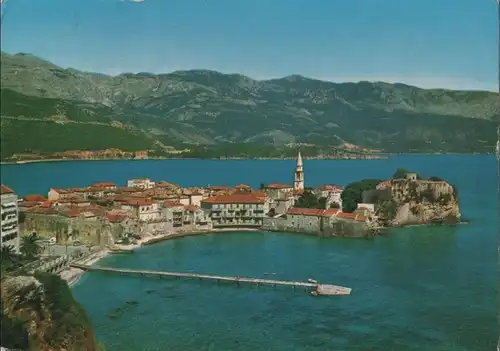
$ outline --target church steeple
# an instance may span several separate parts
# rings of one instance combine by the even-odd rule
[[[295,171],[294,180],[294,189],[296,190],[300,190],[304,189],[304,172],[302,159],[300,151],[298,153]]]

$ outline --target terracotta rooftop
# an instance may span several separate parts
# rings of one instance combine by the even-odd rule
[[[37,194],[32,194],[24,197],[23,200],[27,202],[42,202],[47,200],[44,196]]]
[[[25,211],[25,212],[32,213],[40,214],[53,215],[57,214],[57,211],[54,209],[50,208],[46,208],[38,206],[36,207],[30,208]]]
[[[185,210],[189,211],[190,212],[195,212],[199,210],[200,208],[198,206],[194,205],[187,205],[186,207],[185,205]]]
[[[356,213],[339,213],[336,218],[347,219],[355,220],[357,215]]]
[[[286,189],[293,188],[293,185],[289,184],[276,183],[272,183],[265,186],[265,187],[269,189]]]
[[[163,207],[165,208],[168,208],[184,206],[184,205],[179,202],[175,201],[166,201],[163,203]]]
[[[213,191],[227,191],[231,189],[231,187],[225,186],[208,186],[207,188]]]
[[[37,201],[23,201],[19,203],[20,208],[21,207],[28,208],[34,207],[39,205],[39,202]]]
[[[47,200],[48,201],[44,201],[40,206],[44,208],[51,208],[53,204],[53,201]]]
[[[133,187],[121,187],[116,190],[119,192],[129,193],[136,192],[142,192],[143,190],[139,188]]]
[[[0,186],[0,193],[1,195],[6,194],[13,194],[14,192],[13,190],[6,186],[2,184]]]
[[[72,190],[73,189],[68,189],[56,188],[52,188],[49,190],[53,190],[57,192],[57,193],[64,194],[70,193]]]
[[[253,194],[235,194],[233,195],[222,195],[208,198],[202,201],[203,203],[222,204],[237,204],[241,203],[254,204],[261,204],[265,203],[265,199],[262,197],[256,196]]]
[[[120,214],[110,214],[106,217],[109,222],[114,223],[118,223],[124,221],[127,217],[126,215]]]
[[[250,189],[252,188],[249,185],[245,184],[241,184],[237,185],[233,188]]]
[[[125,200],[125,203],[131,206],[143,206],[152,205],[153,203],[153,201],[151,199],[147,198],[130,198]]]
[[[116,184],[115,184],[111,182],[99,182],[94,184],[93,183],[92,187],[100,188],[111,187],[116,187]]]

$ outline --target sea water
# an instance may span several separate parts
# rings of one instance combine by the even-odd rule
[[[492,156],[429,155],[395,156],[388,160],[335,161],[304,161],[306,186],[347,183],[365,178],[389,178],[397,167],[403,167],[428,177],[434,175],[448,180],[458,188],[462,214],[471,223],[454,226],[419,226],[393,230],[389,237],[378,237],[372,240],[357,239],[325,239],[297,234],[250,232],[213,234],[172,240],[145,247],[132,254],[110,256],[99,263],[104,266],[296,280],[315,279],[322,282],[353,288],[352,294],[347,296],[313,297],[301,289],[261,287],[204,281],[130,277],[100,273],[86,273],[72,291],[90,315],[98,338],[111,350],[433,350],[494,350],[498,336],[498,284],[497,255],[498,209],[496,159]],[[180,160],[176,161],[132,161],[68,162],[2,166],[2,181],[22,195],[47,192],[50,187],[82,186],[99,181],[113,181],[123,185],[128,178],[149,176],[153,180],[165,180],[185,186],[200,185],[233,185],[244,183],[257,187],[262,183],[292,181],[294,161],[226,161]]]

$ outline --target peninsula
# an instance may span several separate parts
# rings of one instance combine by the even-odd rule
[[[76,282],[85,269],[108,253],[130,252],[139,245],[186,236],[225,231],[259,230],[302,233],[328,237],[372,237],[382,232],[384,228],[419,223],[457,223],[460,219],[457,190],[446,181],[435,177],[425,179],[416,173],[399,168],[388,180],[367,179],[344,186],[330,184],[311,189],[305,186],[305,172],[302,156],[299,152],[291,184],[274,183],[261,185],[260,189],[252,189],[249,185],[184,187],[164,181],[155,182],[147,178],[128,180],[125,187],[109,182],[99,182],[86,187],[65,189],[51,188],[46,195],[29,195],[19,200],[14,191],[7,186],[1,185],[2,213],[2,289],[9,293],[2,295],[6,323],[18,323],[27,311],[17,309],[13,296],[22,291],[49,301],[55,293],[67,295],[66,305],[58,307],[62,312],[45,305],[38,306],[36,298],[28,298],[33,310],[45,311],[45,318],[53,313],[64,316],[54,322],[59,326],[74,312],[74,318],[82,321],[84,329],[77,331],[70,328],[57,340],[58,346],[68,342],[67,335],[83,335],[72,343],[82,350],[98,350],[100,346],[96,341],[86,314],[72,298],[64,279],[70,285]],[[247,278],[200,275],[207,279],[226,279],[245,282],[317,287],[315,294],[349,294],[351,289],[326,284],[291,282]],[[36,331],[30,334],[20,326],[18,333],[10,333],[12,344],[43,344],[43,350],[52,347],[43,339],[34,339],[50,330],[43,318],[36,322]],[[198,276],[189,273],[147,272],[128,270],[129,274],[172,275],[191,277]]]
[[[435,177],[423,179],[420,175],[400,169],[388,180],[365,180],[345,186],[330,184],[311,189],[305,186],[305,172],[302,157],[299,151],[296,162],[292,184],[273,183],[261,185],[260,189],[252,189],[249,185],[184,187],[164,181],[155,182],[147,178],[128,180],[126,186],[120,187],[110,182],[101,182],[84,187],[67,189],[51,188],[46,195],[27,195],[17,205],[20,211],[19,228],[23,236],[35,233],[41,237],[52,238],[54,243],[67,245],[73,243],[112,248],[143,242],[147,239],[157,241],[163,238],[215,231],[240,229],[307,233],[326,236],[370,237],[379,233],[383,228],[416,223],[456,223],[461,219],[456,189],[446,181]],[[10,188],[4,187],[4,192],[14,194]]]

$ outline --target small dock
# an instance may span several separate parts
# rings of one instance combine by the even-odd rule
[[[352,292],[350,288],[328,284],[318,284],[309,282],[291,281],[275,280],[256,278],[229,276],[222,276],[202,274],[192,273],[185,273],[162,271],[138,270],[133,269],[115,268],[78,264],[71,264],[71,267],[81,269],[87,271],[96,271],[114,273],[145,276],[167,277],[180,278],[188,278],[204,280],[214,280],[218,282],[226,281],[229,282],[234,282],[239,285],[241,283],[253,284],[258,286],[262,285],[279,286],[290,286],[294,288],[298,288],[313,289],[314,295],[348,295]]]

